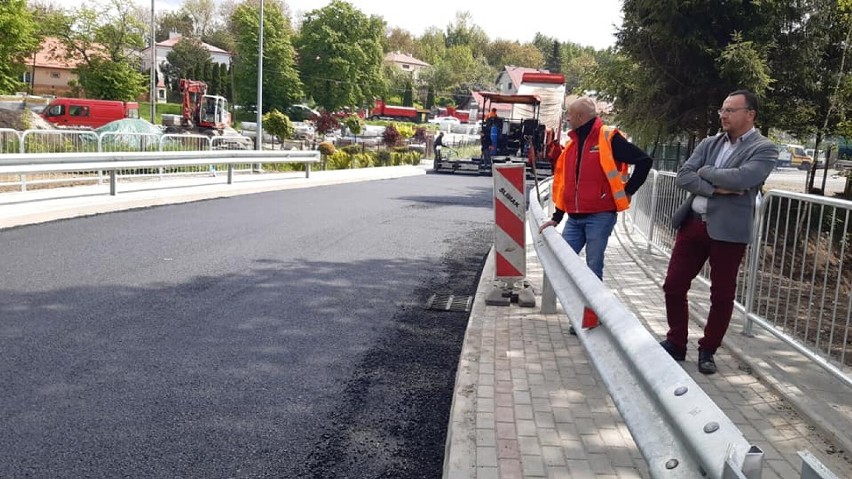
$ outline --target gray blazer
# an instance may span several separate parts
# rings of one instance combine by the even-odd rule
[[[748,244],[752,239],[753,221],[756,194],[763,183],[774,168],[779,155],[777,147],[768,139],[756,131],[741,141],[728,160],[727,164],[720,168],[714,166],[715,160],[724,145],[725,134],[721,133],[703,140],[677,173],[676,184],[690,193],[687,199],[675,212],[672,217],[672,225],[676,228],[680,228],[690,216],[692,203],[697,195],[708,197],[706,218],[708,234],[714,240]],[[743,191],[743,195],[713,195],[716,187],[726,189]]]

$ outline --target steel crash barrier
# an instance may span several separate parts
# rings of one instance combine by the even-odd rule
[[[614,293],[603,285],[554,228],[546,228],[542,234],[538,233],[539,226],[549,219],[551,179],[540,184],[541,203],[536,197],[536,191],[531,191],[527,216],[536,252],[544,270],[544,282],[542,294],[542,311],[548,315],[557,312],[556,301],[560,302],[591,362],[601,377],[648,465],[650,474],[656,478],[761,478],[764,452],[757,446],[750,444],[741,431],[684,370],[667,354],[634,314],[624,306]],[[586,330],[581,328],[583,312],[588,306],[600,317],[601,326]],[[813,475],[814,467],[803,467],[801,477],[833,477]]]
[[[214,151],[118,152],[20,154],[9,154],[0,156],[0,175],[20,175],[24,178],[26,174],[42,173],[98,172],[98,178],[102,172],[109,174],[110,194],[116,196],[119,173],[123,171],[156,168],[163,168],[222,164],[227,165],[227,184],[233,184],[234,164],[255,163],[301,163],[305,165],[305,176],[310,178],[310,164],[320,162],[320,153],[316,151],[270,150],[259,151],[251,150],[216,150]],[[21,181],[21,191],[26,190],[26,181]]]

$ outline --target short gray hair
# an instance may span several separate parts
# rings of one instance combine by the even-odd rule
[[[569,109],[573,109],[578,112],[582,113],[584,117],[587,116],[590,118],[596,116],[596,105],[595,101],[591,98],[587,96],[583,96],[573,101],[569,107]]]

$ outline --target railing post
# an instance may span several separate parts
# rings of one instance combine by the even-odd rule
[[[310,162],[305,162],[306,168],[306,178],[310,178],[311,166]]]
[[[659,175],[655,169],[653,175],[650,213],[649,223],[650,223],[649,227],[647,247],[647,252],[650,253],[652,252],[655,229],[655,225],[656,211],[658,200],[657,196]]]
[[[111,171],[110,169],[110,195],[114,197],[117,193],[117,171],[116,169],[112,169]]]
[[[546,272],[543,272],[543,284],[541,302],[541,312],[544,314],[555,314],[557,310],[556,302],[557,298],[555,291],[550,281]]]
[[[234,170],[234,164],[229,162],[228,166],[227,179],[227,184],[233,184]]]

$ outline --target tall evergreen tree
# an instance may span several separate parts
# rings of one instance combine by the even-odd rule
[[[554,39],[551,50],[549,54],[546,58],[545,68],[554,73],[561,73],[563,68],[563,51],[560,42]]]

